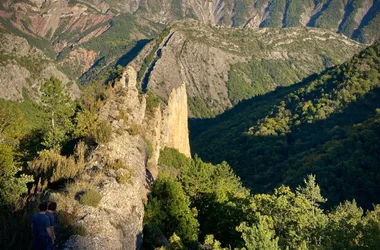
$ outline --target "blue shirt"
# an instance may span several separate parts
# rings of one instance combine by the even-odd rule
[[[54,228],[55,224],[55,219],[54,214],[49,212],[50,211],[48,211],[44,214],[48,216],[50,222],[50,226],[53,226]]]
[[[33,233],[35,237],[44,236],[48,236],[48,233],[46,229],[50,227],[50,223],[49,218],[47,215],[39,213],[36,213],[33,217]]]

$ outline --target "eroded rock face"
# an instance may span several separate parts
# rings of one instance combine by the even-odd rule
[[[83,236],[75,235],[70,237],[64,244],[64,249],[87,249],[96,250],[105,249],[109,250],[124,249],[128,250],[139,249],[142,243],[142,234],[144,211],[143,201],[147,198],[147,172],[149,157],[149,152],[146,140],[152,140],[154,151],[150,161],[153,165],[153,170],[156,166],[159,155],[159,151],[165,147],[173,147],[190,157],[187,121],[187,101],[186,88],[184,84],[177,88],[174,88],[169,96],[169,102],[162,112],[159,106],[154,113],[146,117],[146,96],[139,94],[136,85],[136,71],[129,65],[124,71],[120,80],[111,91],[109,97],[100,112],[101,119],[109,122],[112,128],[112,138],[108,143],[102,144],[92,153],[84,174],[79,177],[77,183],[93,183],[102,197],[98,207],[92,207],[75,203],[77,222],[85,228],[89,235]],[[118,161],[122,162],[125,167],[116,169],[109,166]],[[130,177],[127,182],[121,182],[119,178],[120,174],[129,174]],[[67,210],[74,210],[74,206]]]
[[[162,145],[161,148],[170,147],[175,149],[189,157],[191,156],[190,151],[189,139],[188,134],[188,115],[187,96],[185,83],[181,85],[181,86],[177,88],[172,90],[169,96],[168,103],[167,107],[163,111],[162,119],[163,125],[162,124],[161,141]]]
[[[23,100],[26,96],[33,98],[38,96],[39,87],[44,81],[52,76],[59,78],[66,87],[69,93],[74,98],[78,98],[80,91],[76,83],[68,84],[70,81],[66,75],[60,71],[50,59],[46,57],[42,51],[34,47],[30,46],[26,39],[21,37],[6,33],[0,33],[0,57],[1,55],[0,64],[0,98],[11,100]]]
[[[142,226],[144,214],[143,200],[146,199],[145,183],[146,177],[146,169],[148,157],[148,150],[142,135],[144,131],[135,129],[140,128],[145,115],[145,98],[139,98],[136,86],[136,72],[131,68],[127,68],[120,82],[110,91],[110,96],[100,112],[100,118],[110,123],[113,132],[111,140],[107,143],[100,145],[92,154],[87,167],[87,172],[80,177],[82,181],[95,181],[91,175],[92,169],[96,168],[99,172],[98,177],[97,189],[102,197],[98,207],[80,206],[77,213],[78,221],[88,232],[88,236],[72,236],[65,244],[65,249],[89,249],[93,250],[108,249],[112,250],[121,249],[139,249],[142,243]],[[112,167],[117,161],[124,166],[116,169]],[[123,175],[127,176],[127,181],[122,181],[118,178]]]

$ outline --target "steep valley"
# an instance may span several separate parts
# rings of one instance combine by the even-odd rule
[[[160,44],[152,49],[147,45],[145,55],[153,59],[145,59],[148,63],[146,67],[140,67],[141,78],[141,84],[152,90],[165,101],[171,89],[185,82],[188,93],[190,117],[209,117],[214,116],[235,105],[244,99],[263,94],[273,90],[279,86],[287,86],[302,80],[304,77],[345,61],[362,48],[362,45],[328,30],[298,28],[245,30],[240,29],[206,26],[202,25],[198,22],[189,20],[174,24],[171,28],[169,34],[160,41],[152,41]],[[137,58],[135,65],[141,65],[141,59]]]
[[[129,0],[0,0],[0,249],[31,249],[40,239],[34,216],[40,203],[57,202],[54,249],[89,250],[156,250],[203,250],[378,249],[380,244],[380,81],[379,0]],[[53,238],[43,237],[43,243],[53,244]],[[49,234],[45,223],[41,230]]]

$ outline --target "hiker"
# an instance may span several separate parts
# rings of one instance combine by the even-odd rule
[[[55,202],[51,202],[48,204],[48,208],[46,214],[49,217],[50,227],[52,231],[52,233],[54,237],[54,242],[56,238],[55,233],[55,214],[57,206],[57,203]],[[53,245],[53,243],[51,247],[50,249],[52,249]]]
[[[46,214],[47,209],[48,207],[46,202],[44,202],[39,205],[39,208],[40,212],[36,213],[33,217],[32,225],[33,233],[33,245],[32,249],[35,250],[49,250],[54,243],[54,236],[51,228],[50,227],[50,223],[49,218]]]

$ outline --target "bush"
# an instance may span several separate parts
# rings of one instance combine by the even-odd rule
[[[52,183],[61,180],[73,178],[82,172],[85,165],[84,160],[86,148],[85,143],[81,142],[76,145],[74,155],[67,157],[61,155],[57,152],[52,150],[46,150],[39,152],[39,156],[29,163],[29,169],[34,175],[36,180],[43,183],[48,182]]]
[[[85,227],[81,224],[75,223],[77,224],[72,225],[70,229],[71,229],[70,233],[73,235],[87,236],[85,235],[87,235],[87,231]]]
[[[116,174],[116,179],[120,184],[124,184],[130,181],[132,176],[132,172],[128,170],[123,170],[125,171],[117,171]]]
[[[127,169],[127,167],[123,160],[121,159],[117,159],[112,163],[111,164],[112,169],[116,170],[121,169]]]
[[[146,102],[146,110],[148,115],[153,115],[154,111],[159,105],[160,101],[158,97],[157,97],[153,91],[149,90],[147,91]]]
[[[97,144],[98,143],[106,143],[110,141],[112,136],[112,128],[110,124],[106,121],[105,122],[104,120],[99,122],[94,134],[94,138]]]
[[[133,125],[132,124],[128,130],[129,134],[133,136],[137,135],[142,133],[142,127],[140,125],[134,124]]]
[[[80,203],[88,206],[97,207],[100,202],[101,198],[102,198],[100,193],[95,190],[91,189],[89,189],[81,196],[79,201]]]
[[[60,234],[59,241],[63,241],[68,239],[71,235],[76,235],[85,236],[87,235],[87,231],[85,227],[84,226],[80,224],[75,222],[77,214],[76,210],[70,213],[62,210],[61,210],[57,212],[58,221],[63,232],[61,233]]]

